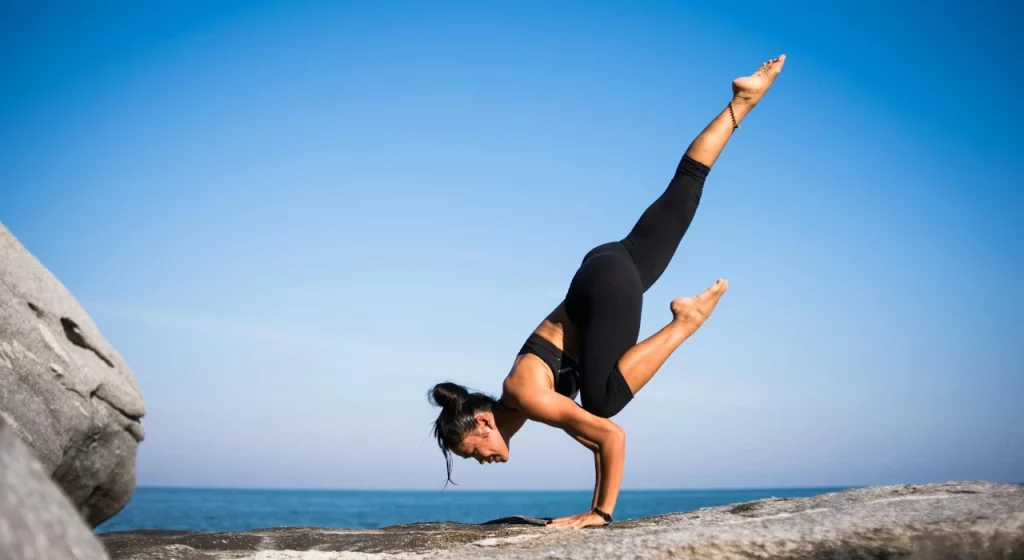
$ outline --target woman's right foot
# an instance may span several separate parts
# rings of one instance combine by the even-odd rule
[[[759,102],[781,72],[786,60],[785,54],[780,56],[761,65],[760,69],[750,76],[742,77],[733,81],[732,86],[734,97],[732,103],[752,107]]]
[[[721,298],[728,289],[728,281],[720,278],[716,283],[697,296],[678,298],[671,302],[670,308],[674,316],[674,321],[692,326],[694,330],[703,324],[713,311]]]

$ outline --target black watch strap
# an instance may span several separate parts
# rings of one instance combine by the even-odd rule
[[[596,507],[594,507],[592,511],[596,514],[603,518],[607,524],[612,523],[613,519],[611,515]]]

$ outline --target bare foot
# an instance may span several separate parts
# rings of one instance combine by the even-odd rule
[[[776,58],[762,64],[758,71],[749,76],[739,78],[733,81],[732,86],[734,96],[733,103],[738,104],[752,106],[759,102],[781,72],[785,63],[786,58],[784,54]]]
[[[728,281],[720,278],[716,283],[697,296],[678,298],[671,302],[670,308],[674,316],[674,321],[684,323],[698,327],[703,324],[713,311],[722,296],[728,290]]]

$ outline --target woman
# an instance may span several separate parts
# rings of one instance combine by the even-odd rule
[[[721,279],[698,296],[674,299],[669,306],[674,319],[657,333],[638,344],[643,293],[653,285],[667,267],[696,212],[705,179],[735,129],[768,90],[784,66],[784,55],[763,64],[757,72],[732,82],[733,97],[726,107],[689,146],[665,192],[645,211],[626,238],[593,248],[583,259],[562,302],[527,339],[503,385],[499,400],[452,383],[439,383],[430,392],[431,401],[442,408],[433,430],[447,462],[449,482],[451,478],[452,454],[484,463],[505,462],[509,459],[509,441],[528,419],[560,428],[595,453],[596,483],[590,511],[550,521],[549,526],[575,528],[611,523],[623,471],[626,433],[611,420],[659,370],[668,357],[707,320],[729,285]],[[580,395],[581,407],[573,400]]]

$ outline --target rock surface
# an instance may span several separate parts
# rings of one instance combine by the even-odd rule
[[[134,491],[136,450],[145,433],[140,421],[145,412],[140,391],[132,371],[105,339],[72,294],[0,223],[0,416],[21,438],[93,528],[122,509]]]
[[[4,421],[0,418],[0,560],[109,560],[104,548],[63,492],[56,486],[28,448]]]
[[[283,560],[314,560],[400,558],[502,558],[509,559],[564,558],[596,559],[611,558],[764,558],[799,559],[880,558],[947,559],[1024,559],[1024,486],[981,482],[954,482],[928,485],[878,486],[798,499],[770,499],[617,523],[610,526],[573,531],[547,529],[538,519],[507,518],[480,525],[433,523],[392,527],[376,530],[347,530],[308,528],[279,528],[236,533],[204,533],[173,531],[141,531],[100,534],[113,560],[211,560],[216,559]]]

